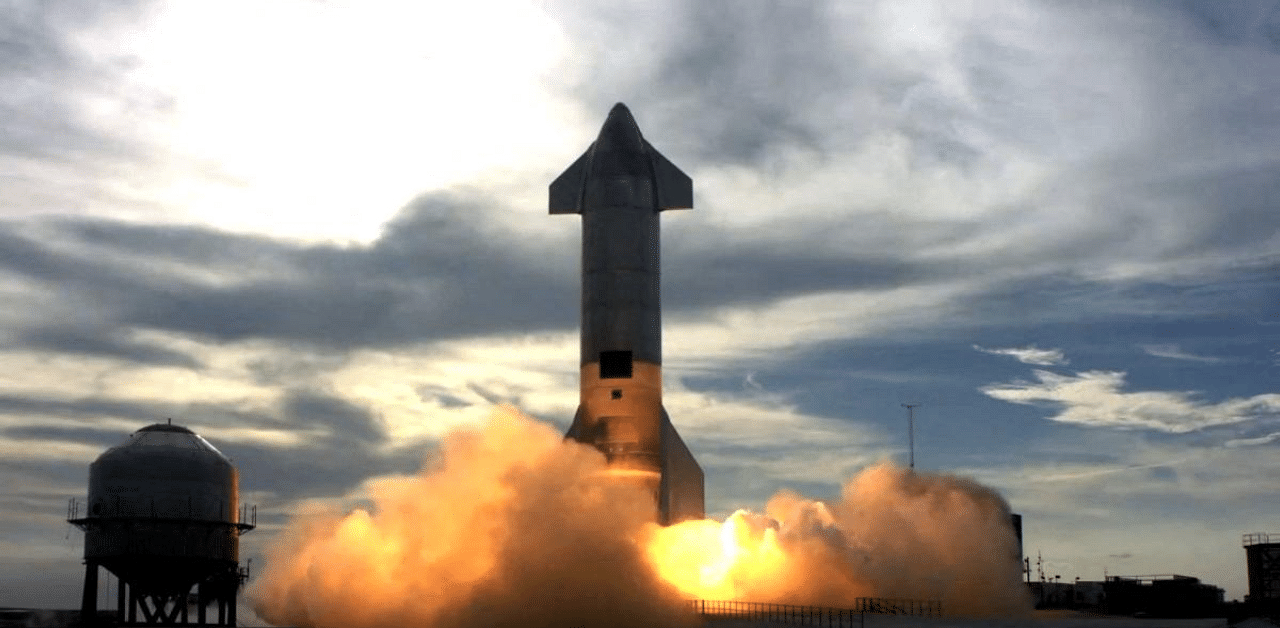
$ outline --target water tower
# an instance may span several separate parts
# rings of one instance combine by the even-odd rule
[[[230,460],[199,435],[184,427],[167,423],[142,427],[122,444],[107,450],[90,465],[87,513],[74,508],[69,521],[85,531],[85,578],[81,615],[85,626],[97,620],[98,568],[103,567],[118,578],[117,626],[176,626],[181,625],[236,626],[236,594],[247,574],[238,567],[238,536],[255,527],[256,515],[238,506],[238,473]],[[207,612],[216,606],[216,618]]]

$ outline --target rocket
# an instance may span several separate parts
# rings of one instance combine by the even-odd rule
[[[702,470],[674,428],[662,402],[659,211],[692,208],[692,180],[644,139],[628,108],[620,102],[612,108],[595,142],[550,185],[550,214],[576,213],[582,215],[580,404],[566,438],[592,445],[606,455],[612,473],[635,480],[649,489],[655,501],[657,522],[664,525],[704,517],[704,478]]]

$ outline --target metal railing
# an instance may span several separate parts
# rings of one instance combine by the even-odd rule
[[[1254,545],[1276,543],[1280,543],[1280,533],[1256,533],[1243,534],[1242,539],[1242,545],[1248,547]]]
[[[879,598],[856,598],[852,608],[838,608],[732,601],[708,600],[690,600],[693,610],[705,618],[730,619],[742,619],[792,625],[834,628],[853,628],[865,625],[865,614],[923,616],[940,616],[942,611],[941,603],[937,601]]]

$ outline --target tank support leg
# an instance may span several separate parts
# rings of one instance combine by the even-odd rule
[[[91,627],[96,625],[97,621],[98,573],[98,564],[93,561],[85,561],[86,568],[80,616],[82,626]]]

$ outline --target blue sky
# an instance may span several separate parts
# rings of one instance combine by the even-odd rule
[[[137,428],[170,417],[202,434],[239,463],[244,501],[258,504],[261,528],[245,538],[244,556],[255,557],[303,501],[357,496],[374,476],[410,472],[449,428],[477,424],[500,402],[566,427],[577,403],[578,220],[546,214],[546,185],[588,146],[613,102],[627,102],[648,139],[695,180],[695,210],[663,215],[665,406],[707,472],[708,510],[721,516],[789,487],[821,499],[868,463],[906,457],[905,402],[917,402],[917,467],[971,476],[999,490],[1024,517],[1026,548],[1064,578],[1184,572],[1226,588],[1229,599],[1246,593],[1241,533],[1280,529],[1280,279],[1280,2],[873,1],[840,3],[484,3],[444,9],[421,3],[280,2],[17,2],[0,17],[0,268],[0,433],[0,605],[76,606],[81,546],[62,521],[67,499],[84,495],[88,463]]]

